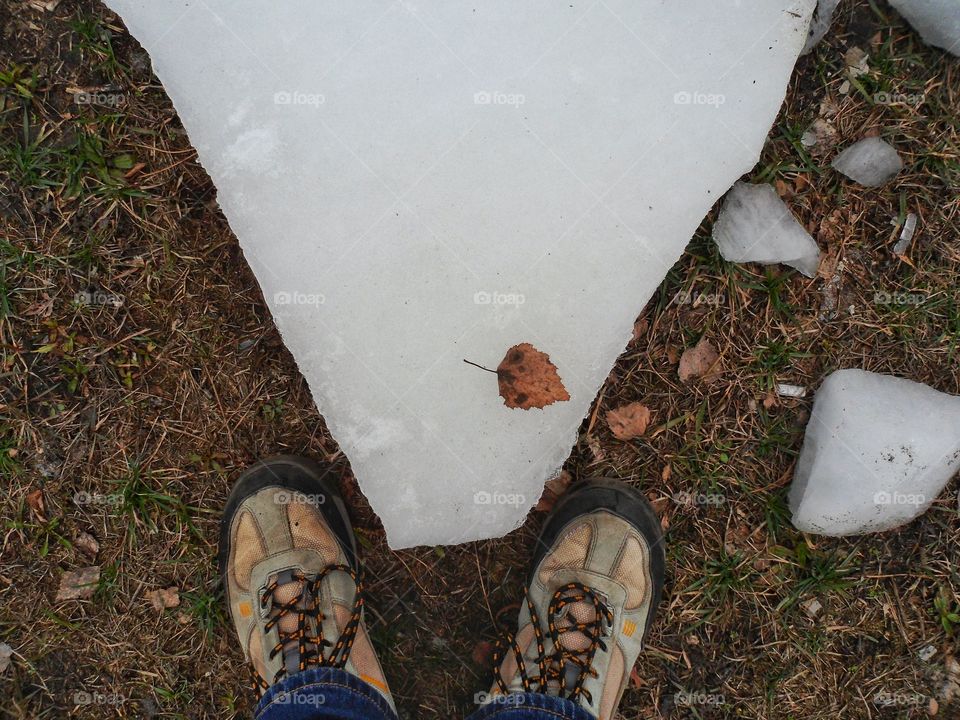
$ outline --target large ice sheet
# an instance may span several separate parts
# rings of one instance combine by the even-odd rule
[[[885,530],[902,525],[925,511],[960,467],[960,397],[945,394],[909,380],[853,369],[832,372],[819,387],[789,494],[794,526],[803,531],[835,536]]]
[[[955,55],[960,55],[960,0],[890,0],[891,4],[898,10],[919,33],[925,42],[944,49]]]
[[[499,536],[517,526],[567,455],[590,403],[631,335],[634,320],[716,199],[755,162],[782,101],[791,69],[807,35],[814,0],[606,0],[600,3],[490,0],[475,3],[300,0],[267,4],[245,0],[108,0],[150,56],[219,192],[219,201],[259,281],[278,327],[395,548]],[[509,346],[529,341],[554,362],[571,398],[539,410],[507,409],[497,393],[497,378],[462,362],[464,358],[496,368]]]
[[[806,42],[801,52],[802,56],[813,50],[821,41],[829,30],[834,14],[839,3],[839,0],[819,0],[812,19]]]

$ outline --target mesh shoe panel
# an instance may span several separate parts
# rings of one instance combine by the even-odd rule
[[[361,679],[373,685],[384,692],[389,692],[388,686],[365,628],[361,626],[358,630],[351,654],[350,659]],[[335,617],[338,628],[341,632],[349,621],[351,613],[349,609],[339,604],[334,604]]]
[[[337,563],[339,552],[339,546],[335,537],[323,521],[319,509],[304,501],[288,503],[286,510],[291,536],[294,547],[314,549],[322,554],[324,562],[332,564]]]
[[[584,568],[593,533],[589,524],[584,523],[569,529],[557,543],[554,550],[544,558],[538,577],[542,584],[549,582],[550,576],[559,569],[570,568]]]
[[[245,590],[249,589],[251,571],[254,566],[266,557],[267,552],[265,543],[253,515],[249,512],[243,511],[239,517],[231,547],[233,556],[230,566],[234,577],[234,582],[241,588]]]
[[[639,608],[650,594],[652,584],[649,575],[650,560],[646,545],[641,543],[635,536],[630,536],[626,543],[620,560],[612,576],[615,581],[622,584],[627,590],[627,595],[625,608],[629,610]]]

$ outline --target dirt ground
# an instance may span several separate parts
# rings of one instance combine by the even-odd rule
[[[254,459],[284,451],[337,462],[365,553],[371,630],[403,718],[462,717],[489,683],[491,645],[515,610],[541,511],[506,539],[392,552],[280,337],[186,135],[145,54],[115,15],[93,0],[0,0],[0,455],[2,534],[0,549],[0,640],[14,651],[0,678],[0,716],[14,718],[248,718],[254,699],[223,607],[214,564],[218,517],[234,477]],[[644,489],[662,515],[668,546],[667,588],[658,620],[621,706],[622,718],[960,718],[958,665],[960,521],[956,478],[924,516],[897,531],[843,539],[804,536],[791,527],[785,499],[815,388],[831,370],[853,366],[907,377],[955,394],[960,386],[960,231],[960,68],[956,59],[925,45],[884,1],[843,2],[829,39],[799,63],[759,164],[747,179],[773,184],[826,254],[819,278],[811,280],[780,266],[733,265],[722,260],[709,238],[712,212],[638,320],[636,337],[609,376],[564,468],[573,475],[607,474]],[[876,133],[893,142],[906,163],[902,174],[881,189],[861,188],[829,168],[837,148]],[[721,353],[723,370],[715,381],[683,384],[677,378],[677,357],[705,335]],[[604,419],[606,411],[639,400],[654,413],[647,435],[627,442],[614,439]],[[63,572],[99,566],[94,595],[85,600],[56,600]],[[919,216],[916,238],[903,258],[891,251],[909,211]],[[784,400],[771,391],[777,381],[809,388],[804,399]],[[157,609],[150,592],[176,587],[180,605]],[[819,118],[825,135],[813,149],[801,143],[801,134]],[[866,72],[849,73],[852,48],[867,54]]]

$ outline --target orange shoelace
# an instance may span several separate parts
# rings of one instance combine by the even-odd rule
[[[348,660],[360,624],[364,602],[362,580],[357,572],[345,565],[330,565],[318,574],[309,576],[302,573],[291,573],[289,578],[280,583],[279,577],[264,588],[260,597],[261,608],[267,608],[270,602],[270,617],[263,627],[266,634],[276,628],[278,640],[269,653],[271,661],[277,654],[290,652],[295,646],[300,671],[313,667],[322,666],[342,669]],[[335,644],[323,636],[322,622],[325,618],[319,607],[318,600],[322,581],[329,574],[338,571],[348,573],[357,587],[351,615]],[[286,601],[280,601],[277,596],[277,590],[291,582],[300,582],[300,588],[293,597]],[[271,685],[250,665],[254,681],[254,688],[259,698]],[[280,620],[293,613],[297,614],[297,627],[289,632],[279,628]],[[287,676],[286,663],[273,677],[273,685]],[[325,655],[325,648],[333,648],[329,655]],[[317,634],[311,634],[311,625],[315,628]]]
[[[604,627],[610,627],[613,622],[613,614],[599,594],[584,584],[574,582],[559,588],[552,597],[547,614],[547,629],[552,648],[548,654],[546,648],[544,631],[528,590],[524,592],[534,632],[537,650],[535,675],[530,675],[525,658],[514,633],[507,633],[504,641],[498,644],[494,657],[495,683],[502,694],[510,694],[509,679],[502,676],[501,669],[505,645],[513,650],[524,692],[553,694],[575,701],[581,696],[592,703],[592,695],[582,687],[588,677],[598,677],[597,672],[592,666],[597,650],[606,650]],[[593,609],[593,619],[586,622],[578,622],[570,616],[569,608],[579,603],[584,603]],[[562,640],[571,633],[580,633],[582,637],[578,639],[585,648],[576,650],[567,648]],[[568,688],[568,671],[570,667],[578,669],[576,681]]]

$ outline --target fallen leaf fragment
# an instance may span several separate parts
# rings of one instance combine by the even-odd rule
[[[587,444],[594,458],[592,465],[593,464],[603,461],[605,458],[605,454],[599,441],[596,437],[589,435],[587,437]]]
[[[567,489],[572,482],[573,478],[569,472],[565,471],[561,471],[557,476],[546,482],[543,492],[535,508],[536,511],[549,511],[560,497]]]
[[[643,435],[646,430],[651,418],[650,409],[638,402],[634,402],[610,411],[606,414],[608,426],[615,437],[620,440],[629,440]]]
[[[492,660],[495,650],[495,646],[490,641],[479,641],[474,647],[472,654],[472,659],[475,664],[480,667],[488,667]]]
[[[521,343],[509,349],[496,371],[500,393],[507,407],[523,409],[541,408],[559,401],[568,401],[570,397],[560,378],[556,367],[550,360],[549,356],[528,343]]]
[[[56,598],[57,601],[73,599],[86,599],[91,597],[96,590],[100,577],[100,566],[90,566],[74,571],[68,571],[63,573]]]
[[[13,652],[12,647],[6,643],[0,643],[0,673],[5,672],[10,665],[11,659]]]
[[[46,522],[45,503],[42,489],[36,489],[27,494],[26,498],[26,502],[36,520],[42,523]]]
[[[76,537],[74,543],[78,550],[92,560],[95,559],[99,551],[99,544],[95,537],[86,532],[79,532]]]
[[[703,337],[696,345],[684,351],[679,361],[679,377],[681,381],[686,382],[694,378],[701,377],[708,379],[716,374],[716,367],[719,362],[719,355],[707,338]]]
[[[144,595],[156,611],[161,612],[167,608],[174,608],[180,606],[180,599],[177,586],[170,587],[147,591]]]

